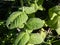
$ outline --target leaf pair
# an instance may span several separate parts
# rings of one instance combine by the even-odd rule
[[[47,31],[41,31],[41,33],[33,33],[30,35],[29,33],[25,32],[20,32],[20,33],[17,37],[14,43],[14,45],[20,45],[33,44],[39,44],[43,42],[45,38],[47,33],[45,32]]]
[[[26,13],[23,12],[15,12],[11,14],[7,21],[6,24],[8,28],[13,29],[13,28],[23,28],[24,27],[24,23],[26,23],[27,28],[31,30],[39,29],[40,28],[43,27],[44,24],[44,21],[38,18],[31,18],[27,21],[28,18],[28,16],[26,15]],[[27,22],[26,21],[27,21]]]

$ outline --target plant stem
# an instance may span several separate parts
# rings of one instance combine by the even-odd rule
[[[23,6],[23,0],[20,0],[21,6],[22,8]]]
[[[24,7],[23,1],[24,0],[21,0],[21,5],[23,13],[24,12],[24,8],[23,5]]]

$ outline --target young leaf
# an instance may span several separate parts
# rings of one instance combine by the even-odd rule
[[[33,3],[33,5],[32,3],[30,7],[24,7],[24,10],[26,14],[30,14],[35,13],[38,9],[38,5]]]
[[[33,4],[35,3],[31,4],[31,6],[35,8],[35,11],[37,11],[39,7],[38,7],[37,3]]]
[[[27,23],[26,25],[28,29],[29,29],[33,30],[38,29],[42,27],[43,27],[44,23],[44,21],[38,18],[30,18]]]
[[[37,5],[38,3],[38,10],[43,10],[43,6],[42,5],[44,1],[45,0],[38,0]]]
[[[29,37],[30,38],[28,33],[25,33],[25,34],[21,40],[19,41],[18,45],[27,45],[25,44],[29,41]]]
[[[59,15],[57,23],[57,27],[56,31],[58,34],[59,36],[60,34],[60,17]]]
[[[46,36],[46,32],[41,31],[41,33],[32,33],[30,37],[29,43],[32,44],[39,44],[43,42]]]
[[[46,21],[46,23],[50,28],[54,29],[58,28],[57,27],[58,16],[55,16],[53,20],[50,20]]]
[[[18,28],[23,28],[24,26],[24,22],[25,24],[28,18],[28,16],[23,12],[17,12],[19,13],[15,12],[11,14],[6,23],[7,27],[11,28],[9,29]]]
[[[26,14],[30,14],[36,12],[35,7],[24,7],[24,10]]]
[[[49,13],[50,19],[52,18],[53,19],[56,15],[60,15],[60,6],[58,5],[49,9]]]
[[[37,7],[39,8],[37,9],[42,11],[44,9],[42,5],[40,5]]]
[[[20,32],[20,33],[17,37],[14,43],[14,45],[18,45],[18,42],[21,40],[25,33],[24,32]]]

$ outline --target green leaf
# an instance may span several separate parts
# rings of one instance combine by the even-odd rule
[[[18,43],[22,38],[24,36],[25,32],[20,32],[20,33],[17,37],[14,43],[14,45],[18,45]]]
[[[43,27],[44,23],[44,21],[38,18],[30,18],[27,23],[26,25],[28,29],[29,29],[33,30],[38,29],[42,27]]]
[[[6,22],[7,28],[9,24],[15,20],[15,18],[21,14],[21,12],[17,11],[18,12],[13,12],[8,18]]]
[[[40,11],[44,10],[43,6],[41,5],[40,5],[38,6],[38,10],[42,10]]]
[[[60,17],[59,15],[57,23],[57,27],[56,32],[57,30],[58,35],[60,35]]]
[[[42,5],[38,5],[37,3],[35,4],[30,5],[35,8],[36,12],[38,10],[43,10],[43,6]]]
[[[30,4],[32,5],[30,6],[35,8],[35,13],[37,11],[39,7],[38,7],[37,3],[32,3],[34,4]]]
[[[24,7],[24,10],[26,14],[30,14],[36,12],[35,7],[31,6],[32,7]]]
[[[10,18],[9,16],[6,22],[7,27],[11,29],[16,28],[23,28],[24,26],[24,22],[25,24],[28,18],[28,16],[23,12],[19,12],[21,11],[17,12],[13,12],[10,16]]]
[[[43,42],[46,36],[46,32],[41,31],[41,33],[32,33],[30,37],[29,43],[32,44],[39,44]]]
[[[38,6],[38,10],[43,10],[44,9],[42,5],[44,1],[45,0],[38,0],[37,4]]]
[[[56,15],[60,15],[60,6],[58,5],[56,6],[55,6],[49,9],[49,14],[51,21]],[[51,20],[51,18],[52,18],[52,19]]]
[[[19,41],[18,45],[27,45],[25,44],[29,41],[29,37],[30,38],[28,33],[25,33],[25,34],[21,40]]]
[[[56,31],[58,34],[59,36],[60,34],[60,28],[57,28]]]
[[[57,27],[58,16],[55,16],[53,20],[47,20],[46,23],[50,28],[54,29],[58,28]]]

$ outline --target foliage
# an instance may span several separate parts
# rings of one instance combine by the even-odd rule
[[[47,0],[49,1],[43,0],[13,0],[15,1],[11,1],[13,2],[8,4],[10,4],[7,10],[7,12],[5,16],[5,19],[1,19],[0,17],[0,36],[1,34],[0,41],[0,45],[58,45],[56,44],[60,45],[59,41],[60,42],[59,36],[60,38],[59,34],[60,36],[60,7],[59,3],[57,4],[56,2],[56,4],[53,2],[52,1],[54,0]],[[51,2],[51,5],[48,4],[50,4]],[[57,2],[59,1],[55,1]],[[47,2],[49,3],[46,3]],[[47,4],[49,5],[46,5]],[[48,6],[50,7],[47,7]]]

